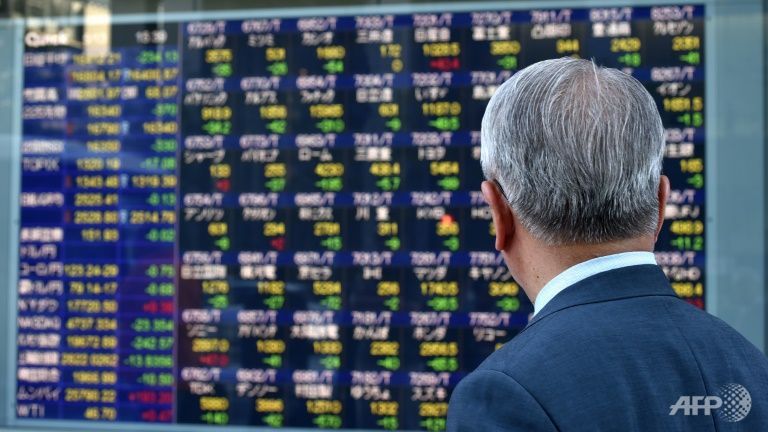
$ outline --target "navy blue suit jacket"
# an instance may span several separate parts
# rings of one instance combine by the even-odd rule
[[[448,414],[448,431],[768,431],[768,360],[758,349],[725,323],[677,298],[661,269],[653,265],[639,265],[600,273],[568,287],[553,298],[516,337],[486,359],[477,369],[462,380],[452,394]],[[669,415],[681,396],[718,396],[724,405],[707,413],[703,399],[690,399],[688,416],[683,408]],[[749,392],[751,402],[739,390],[735,395],[730,384],[739,384]],[[748,414],[738,421],[747,406],[751,404]],[[709,406],[716,407],[716,400],[709,398]]]

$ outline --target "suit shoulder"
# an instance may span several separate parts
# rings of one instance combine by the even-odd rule
[[[490,355],[478,366],[477,370],[481,370],[496,371],[505,374],[513,379],[518,372],[525,369],[527,365],[535,365],[538,357],[538,353],[541,349],[543,341],[549,339],[550,326],[543,326],[540,328],[526,328]]]
[[[603,362],[601,351],[627,347],[631,352],[638,346],[649,344],[664,344],[677,345],[680,341],[679,334],[670,325],[668,303],[678,303],[687,308],[691,307],[675,297],[658,297],[640,297],[611,301],[582,304],[556,311],[542,317],[526,328],[486,359],[480,367],[501,370],[513,376],[534,372],[555,361],[570,364],[577,360],[584,362]]]
[[[669,304],[669,319],[685,336],[694,350],[699,347],[711,350],[715,347],[731,350],[736,349],[742,353],[753,357],[768,367],[768,360],[763,353],[740,333],[727,323],[721,319],[701,309],[695,307],[683,301],[677,301]]]
[[[697,355],[718,355],[722,358],[739,358],[762,369],[768,368],[768,358],[750,342],[724,321],[675,297],[640,297],[618,301],[585,304],[551,313],[525,329],[486,359],[478,368],[500,370],[524,383],[527,376],[546,369],[548,374],[567,373],[572,369],[588,364],[592,366],[605,365],[614,360],[603,354],[617,351],[628,355],[647,356],[649,350],[657,353],[660,358],[669,357],[690,349]]]

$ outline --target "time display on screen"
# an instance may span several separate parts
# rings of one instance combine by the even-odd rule
[[[547,58],[577,56],[628,72],[644,84],[657,101],[666,129],[665,171],[673,186],[656,257],[680,297],[704,308],[704,6],[680,6],[490,11],[268,18],[100,24],[55,29],[28,27],[25,32],[17,326],[16,415],[24,418],[280,427],[443,431],[451,389],[482,360],[526,325],[533,308],[494,250],[491,215],[480,194],[480,118],[494,90],[522,67]]]

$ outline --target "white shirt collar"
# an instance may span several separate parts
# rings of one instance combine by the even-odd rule
[[[649,264],[656,265],[655,257],[652,252],[647,252],[635,251],[602,256],[582,262],[571,267],[556,276],[543,287],[535,298],[534,307],[534,315],[543,309],[549,301],[562,291],[572,285],[596,274],[615,269],[632,266]]]

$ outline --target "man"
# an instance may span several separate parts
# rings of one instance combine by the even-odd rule
[[[534,304],[534,314],[526,328],[460,382],[451,398],[448,416],[448,431],[768,431],[768,362],[761,352],[725,323],[677,298],[651,252],[663,222],[670,181],[661,173],[665,132],[653,98],[637,80],[617,70],[599,67],[590,61],[565,58],[540,62],[521,71],[500,86],[489,103],[482,122],[481,164],[487,180],[480,187],[491,209],[496,234],[495,247],[502,255],[511,273]]]

